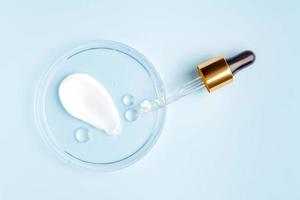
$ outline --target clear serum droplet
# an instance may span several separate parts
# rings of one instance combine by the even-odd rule
[[[89,141],[90,139],[90,137],[89,130],[85,128],[78,128],[75,132],[74,136],[76,141],[80,143],[84,143]]]
[[[129,106],[134,104],[134,97],[133,96],[129,94],[130,95],[127,95],[123,96],[122,101],[124,105]]]
[[[128,109],[125,113],[125,118],[126,120],[131,122],[137,120],[138,116],[138,114],[137,110],[133,109]]]

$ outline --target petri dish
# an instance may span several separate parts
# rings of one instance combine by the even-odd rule
[[[134,49],[122,43],[111,41],[97,41],[82,45],[68,52],[56,61],[41,78],[35,91],[34,108],[35,123],[44,141],[64,160],[77,166],[105,171],[110,171],[119,169],[130,165],[143,157],[151,148],[157,140],[164,125],[166,114],[166,108],[141,116],[136,116],[134,108],[142,101],[149,98],[153,99],[165,96],[165,92],[163,84],[153,65],[140,53]],[[99,81],[106,89],[110,94],[115,103],[120,115],[122,126],[122,132],[117,136],[109,136],[103,132],[80,120],[74,118],[65,111],[60,101],[58,94],[58,89],[59,85],[64,78],[72,73],[85,73],[90,75]]]

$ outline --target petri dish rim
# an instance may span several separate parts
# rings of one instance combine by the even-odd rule
[[[60,147],[58,143],[51,133],[47,120],[47,117],[45,113],[45,103],[47,91],[50,83],[63,62],[80,53],[88,50],[99,49],[105,49],[114,50],[123,53],[137,61],[141,65],[143,66],[152,81],[157,96],[165,96],[165,89],[162,80],[152,64],[146,57],[134,49],[122,43],[108,40],[99,40],[80,45],[65,54],[55,61],[41,77],[35,90],[34,99],[34,118],[36,126],[44,142],[53,150],[58,154],[61,159],[76,166],[103,171],[114,171],[128,166],[136,162],[148,153],[156,142],[159,137],[165,122],[166,114],[166,108],[160,109],[157,113],[157,118],[151,134],[144,144],[132,154],[122,159],[108,163],[92,163],[81,160],[73,156]]]

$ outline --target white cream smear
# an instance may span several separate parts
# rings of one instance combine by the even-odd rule
[[[59,97],[62,104],[65,109],[70,115],[87,123],[105,132],[106,134],[115,136],[121,132],[121,122],[119,113],[115,105],[113,100],[110,95],[102,85],[95,79],[88,74],[80,73],[76,73],[68,76],[62,81],[59,87]]]

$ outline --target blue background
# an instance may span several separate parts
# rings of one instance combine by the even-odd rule
[[[0,200],[18,199],[43,200],[62,199],[192,199],[234,200],[300,199],[300,132],[299,127],[300,119],[299,64],[300,4],[295,1],[220,1],[216,0],[204,1],[189,0],[181,1],[170,0],[134,1],[46,1],[0,1],[0,64],[1,70],[0,89],[1,93],[0,116],[1,126],[0,149]],[[251,49],[257,53],[257,62],[253,66],[238,74],[234,83],[212,94],[205,93],[192,95],[169,106],[166,124],[158,142],[149,154],[136,164],[120,171],[108,173],[93,172],[78,168],[71,167],[60,160],[41,140],[33,119],[33,96],[36,83],[41,75],[57,57],[79,44],[96,39],[107,39],[119,41],[135,48],[146,56],[156,67],[165,83],[167,88],[171,89],[187,80],[194,66],[211,57],[221,54],[229,56],[245,49]]]

